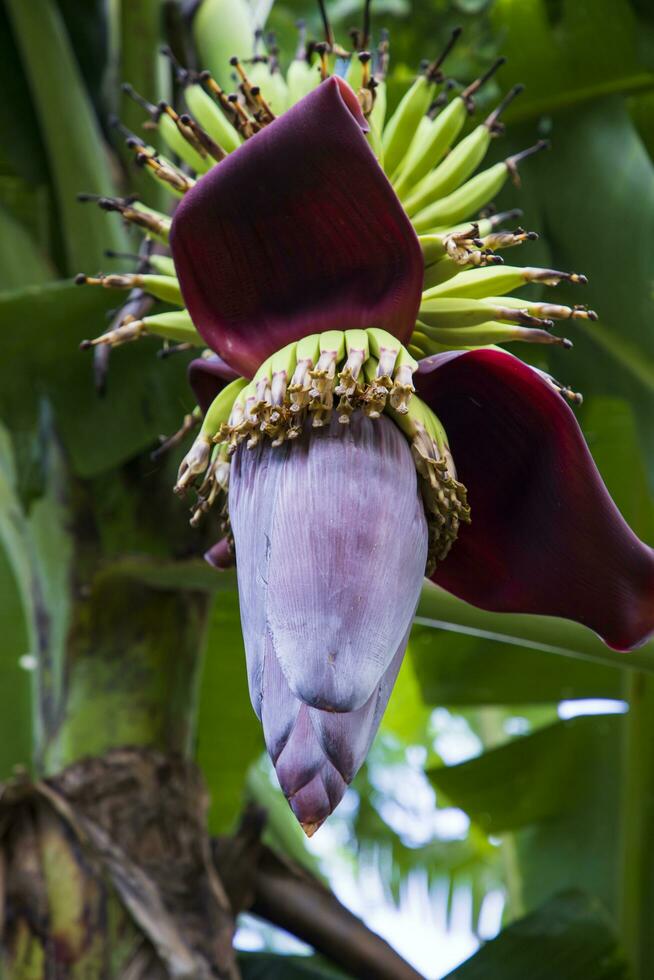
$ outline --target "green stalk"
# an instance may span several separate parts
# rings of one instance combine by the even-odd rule
[[[9,211],[0,205],[0,289],[18,289],[27,286],[46,282],[55,278],[55,269],[41,252],[24,226],[13,218]]]
[[[645,352],[629,342],[626,338],[600,322],[593,322],[590,329],[587,321],[578,321],[580,329],[595,343],[602,348],[624,368],[652,394],[654,390],[654,361],[647,356]]]
[[[155,105],[162,99],[169,99],[168,65],[163,63],[159,51],[163,36],[163,6],[160,0],[122,0],[120,4],[118,49],[119,59],[118,83],[127,82],[139,93]],[[146,204],[158,210],[167,211],[171,202],[171,197],[162,186],[153,180],[147,173],[133,165],[133,155],[126,148],[123,157],[129,166],[130,184]],[[158,132],[151,129],[143,131],[143,124],[147,118],[142,108],[121,90],[119,113],[122,122],[132,131],[158,149],[163,149]]]
[[[618,894],[619,898],[619,916],[622,941],[634,971],[634,980],[648,980],[654,958],[654,935],[651,928],[652,914],[654,907],[654,877],[652,873],[651,854],[654,828],[654,678],[635,671],[626,677],[625,696],[629,703],[629,711],[625,718],[625,732],[622,753],[622,781],[620,802],[621,824]]]
[[[126,250],[126,237],[120,225],[107,222],[97,208],[81,208],[75,199],[79,191],[108,195],[115,192],[108,155],[67,34],[61,16],[53,0],[7,0],[6,6],[13,25],[47,152],[54,185],[68,271],[72,273],[83,268],[101,268],[105,249]]]

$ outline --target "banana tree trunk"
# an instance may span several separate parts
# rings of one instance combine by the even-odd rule
[[[52,428],[48,426],[44,493],[26,509],[15,497],[12,514],[12,553],[22,590],[35,659],[33,705],[35,757],[33,778],[19,773],[0,796],[0,912],[4,970],[8,978],[130,978],[238,976],[232,949],[233,915],[212,861],[206,826],[206,792],[190,756],[193,743],[198,679],[209,597],[201,591],[154,587],[140,578],[138,551],[169,557],[183,545],[182,521],[159,510],[156,522],[150,514],[153,499],[169,493],[169,473],[153,478],[149,464],[138,460],[95,481],[80,481],[71,475]]]

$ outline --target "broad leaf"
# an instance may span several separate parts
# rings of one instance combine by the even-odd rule
[[[476,637],[590,663],[620,668],[632,667],[650,673],[654,672],[654,641],[650,641],[638,650],[628,653],[618,653],[605,646],[592,632],[571,621],[550,617],[488,612],[469,605],[444,591],[431,585],[424,585],[415,620],[421,625]]]
[[[75,199],[79,191],[111,195],[114,184],[106,148],[80,73],[62,17],[53,0],[8,0],[6,4],[32,97],[55,186],[59,217],[69,272],[86,271],[95,272],[101,264],[105,248],[124,249],[126,238],[120,225],[106,220],[104,214],[92,206],[80,206]]]
[[[270,953],[239,953],[238,962],[243,980],[347,980],[346,975],[327,965],[322,960],[312,957],[301,957],[278,955]]]
[[[0,645],[0,780],[8,779],[15,764],[30,765],[32,750],[30,708],[30,673],[18,663],[22,657],[34,653],[30,648],[20,597],[12,570],[2,547],[0,545],[0,622],[2,626],[2,641]]]
[[[100,397],[94,387],[91,354],[79,351],[80,340],[103,331],[107,310],[121,304],[125,295],[63,282],[0,295],[0,332],[4,352],[0,368],[0,415],[15,434],[20,435],[23,450],[28,450],[25,437],[35,429],[41,399],[48,398],[54,407],[56,425],[77,474],[87,477],[102,472],[155,444],[158,434],[176,431],[185,412],[193,406],[193,398],[186,383],[184,356],[162,360],[156,358],[157,342],[146,340],[112,353],[107,395]]]
[[[562,301],[587,302],[597,310],[601,319],[595,324],[582,320],[570,335],[576,343],[574,356],[566,360],[566,381],[590,394],[625,396],[635,408],[649,456],[650,473],[654,463],[654,450],[651,421],[654,399],[654,295],[645,285],[649,280],[654,259],[654,167],[629,118],[626,108],[618,99],[593,104],[572,119],[556,120],[553,132],[555,150],[546,163],[535,160],[534,172],[541,200],[547,237],[555,260],[565,268],[581,265],[590,282],[583,297],[570,288],[561,290]],[[555,373],[561,366],[561,357],[554,356]],[[592,186],[592,195],[581,190]]]
[[[5,6],[0,6],[0,86],[3,96],[0,106],[0,170],[22,176],[33,184],[44,181],[47,175],[47,164],[36,115],[33,107],[28,84],[16,45],[14,36]]]
[[[491,22],[496,32],[502,37],[501,50],[508,60],[501,79],[507,86],[515,82],[528,83],[524,96],[512,107],[511,118],[531,118],[610,93],[636,91],[654,87],[654,67],[643,53],[641,29],[637,15],[628,0],[522,0],[495,0],[491,10]]]
[[[250,766],[263,750],[261,726],[252,708],[248,692],[244,650],[236,591],[221,593],[214,602],[209,628],[200,689],[197,746],[197,757],[211,793],[209,824],[212,833],[222,833],[232,830],[244,803],[246,776]]]
[[[621,745],[627,716],[590,716],[557,723],[492,750],[461,765],[431,769],[429,775],[435,786],[489,833],[517,832],[515,839],[520,865],[522,902],[529,909],[564,888],[580,886],[597,895],[613,910],[617,904],[616,888],[619,860],[616,844],[618,837],[618,787]]]
[[[478,953],[447,976],[447,980],[561,980],[627,980],[631,974],[619,945],[611,922],[600,902],[578,891],[569,891],[560,894],[531,914],[511,924],[495,939],[485,944]]]
[[[438,629],[416,624],[411,632],[411,649],[415,671],[425,701],[432,705],[469,706],[473,705],[545,703],[574,698],[620,698],[622,694],[622,673],[613,667],[556,656],[523,643],[520,639],[509,636],[492,639],[481,637],[472,627],[470,632],[458,632],[453,628]]]
[[[589,716],[556,723],[487,751],[478,757],[458,765],[438,767],[430,770],[429,775],[434,785],[489,833],[494,834],[516,829],[547,820],[554,816],[574,809],[582,799],[592,791],[597,777],[606,766],[606,754],[618,739],[621,718],[612,716]]]
[[[561,112],[546,123],[553,150],[525,164],[521,191],[509,185],[497,199],[498,208],[521,206],[525,211],[524,224],[540,233],[542,240],[523,252],[517,264],[543,264],[584,273],[589,278],[586,286],[561,285],[555,289],[543,287],[539,292],[544,301],[571,304],[583,303],[598,311],[599,322],[582,320],[563,323],[557,331],[569,337],[575,344],[574,351],[528,351],[528,359],[543,367],[549,364],[551,372],[589,399],[595,396],[624,398],[634,411],[650,480],[654,479],[654,431],[650,423],[654,405],[654,295],[648,286],[654,254],[654,166],[621,99],[614,97],[593,102],[573,112]],[[497,141],[490,158],[502,158],[534,141],[534,124],[509,129],[510,139]]]
[[[22,224],[14,219],[4,207],[0,206],[0,290],[19,289],[26,286],[47,282],[53,278],[54,269],[41,253]]]

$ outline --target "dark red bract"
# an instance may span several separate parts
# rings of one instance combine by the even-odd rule
[[[219,356],[215,354],[207,358],[197,358],[191,361],[188,367],[188,380],[198,405],[204,415],[217,395],[228,383],[238,378],[239,374],[227,365]]]
[[[291,342],[318,331],[374,326],[385,328],[406,343],[412,333],[420,300],[423,268],[422,252],[414,230],[364,136],[367,126],[354,93],[344,81],[333,76],[203,176],[178,206],[172,225],[171,247],[184,299],[195,325],[207,344],[238,372],[249,378],[269,355]]]
[[[506,352],[483,350],[439,355],[422,360],[416,382],[418,394],[431,406],[445,425],[460,480],[467,486],[473,522],[461,528],[457,541],[434,575],[434,582],[472,604],[493,611],[554,615],[576,620],[598,633],[610,646],[622,651],[642,644],[654,629],[654,551],[638,539],[619,513],[600,476],[571,409],[537,372]]]

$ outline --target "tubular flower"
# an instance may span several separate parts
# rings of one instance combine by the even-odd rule
[[[131,316],[85,346],[118,345],[153,333],[178,349],[199,348],[188,375],[199,405],[170,444],[197,424],[200,430],[178,471],[177,493],[195,489],[194,524],[213,507],[222,535],[206,559],[221,569],[236,558],[250,693],[282,788],[308,834],[331,813],[366,756],[400,667],[424,575],[469,602],[490,610],[559,615],[581,622],[618,650],[638,646],[654,631],[654,552],[630,531],[606,491],[570,407],[581,397],[496,345],[515,341],[572,346],[552,331],[555,320],[596,319],[592,310],[508,295],[528,283],[586,282],[578,273],[503,264],[498,251],[528,243],[534,233],[504,228],[517,212],[478,217],[525,158],[545,147],[543,143],[478,171],[491,140],[502,134],[501,113],[521,89],[516,86],[466,137],[459,138],[479,91],[502,62],[454,96],[441,68],[457,34],[440,57],[424,69],[386,120],[384,75],[388,58],[387,38],[370,52],[367,21],[350,54],[337,46],[326,22],[326,41],[301,47],[284,82],[275,53],[262,54],[259,40],[252,66],[231,59],[236,91],[228,95],[209,74],[176,69],[188,112],[138,98],[171,150],[172,160],[128,133],[137,161],[180,199],[172,219],[131,199],[101,199],[99,205],[141,228],[156,247],[141,253],[140,271],[77,281],[146,292],[176,308],[137,320]]]

